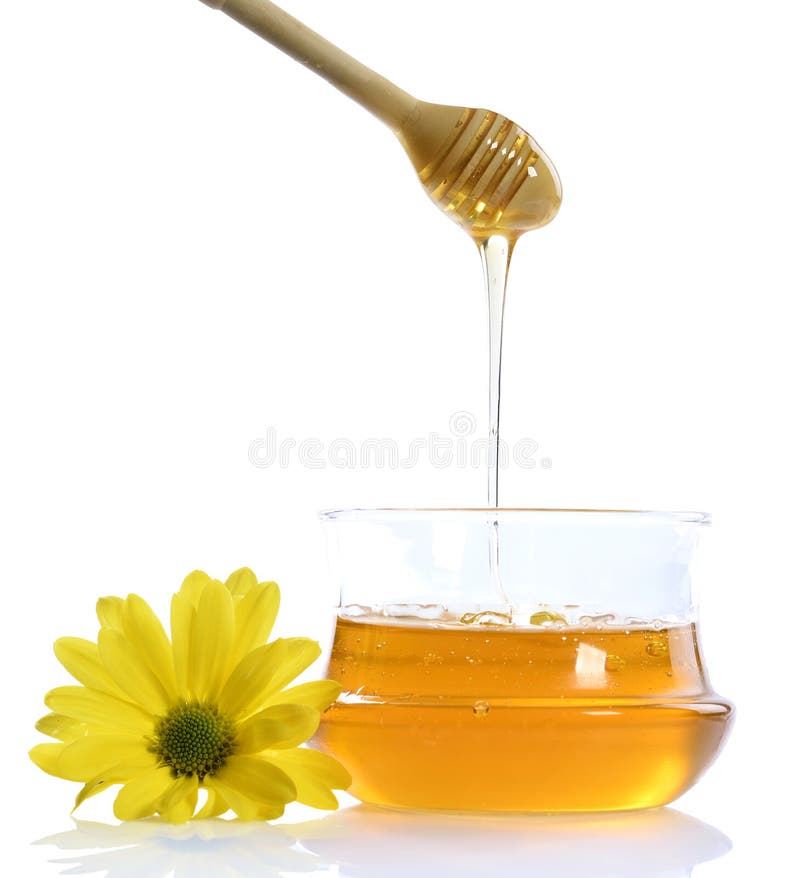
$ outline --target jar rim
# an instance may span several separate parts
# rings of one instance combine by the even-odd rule
[[[569,517],[588,519],[615,520],[630,522],[634,520],[667,522],[705,526],[711,523],[711,515],[706,512],[577,508],[489,507],[352,507],[319,511],[319,518],[325,522],[340,521],[395,520],[436,518],[442,520],[484,519],[488,517],[505,520],[512,519],[541,519],[551,517],[565,519]]]

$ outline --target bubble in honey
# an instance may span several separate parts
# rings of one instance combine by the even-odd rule
[[[513,624],[513,617],[509,614],[501,613],[493,611],[484,611],[475,613],[466,613],[461,616],[459,620],[463,625],[472,625],[476,624],[484,626],[507,626]]]
[[[426,652],[423,657],[423,663],[427,666],[434,664],[441,664],[442,660],[441,656],[436,653],[432,652]]]
[[[625,659],[618,655],[612,654],[608,654],[605,663],[605,669],[610,672],[617,672],[623,670],[626,663]]]
[[[656,657],[656,658],[664,656],[668,650],[667,645],[662,641],[657,640],[649,643],[646,647],[646,652],[652,657]]]
[[[563,615],[546,611],[541,611],[531,615],[529,621],[531,625],[536,625],[548,627],[558,623],[566,624],[567,620]]]
[[[483,718],[487,716],[489,712],[489,704],[484,700],[479,700],[474,703],[473,708],[473,714],[478,718]]]

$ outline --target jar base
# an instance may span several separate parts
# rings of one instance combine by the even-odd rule
[[[725,700],[715,696],[701,700],[660,702],[623,700],[589,704],[529,701],[475,706],[450,703],[338,703],[325,714],[316,742],[343,763],[354,777],[350,793],[365,803],[393,808],[462,812],[513,812],[546,813],[624,811],[655,808],[672,802],[692,786],[716,757],[731,725],[733,706]]]

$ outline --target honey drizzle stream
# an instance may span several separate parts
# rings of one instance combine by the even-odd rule
[[[489,433],[487,498],[489,507],[495,508],[499,507],[500,419],[503,326],[508,273],[514,242],[500,235],[493,235],[478,242],[487,293],[489,313],[489,357],[490,361],[489,378]]]
[[[489,332],[489,405],[489,443],[487,451],[487,504],[489,508],[499,508],[500,443],[500,415],[503,327],[508,273],[515,240],[499,235],[492,235],[477,242],[481,257],[488,302]],[[512,617],[512,607],[503,585],[500,570],[499,519],[495,516],[491,521],[489,536],[489,568],[491,581],[503,602],[510,621]]]

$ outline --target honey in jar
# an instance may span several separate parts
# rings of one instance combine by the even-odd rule
[[[381,805],[462,810],[586,811],[648,808],[672,801],[692,785],[717,754],[725,736],[733,707],[708,688],[695,624],[640,626],[606,622],[578,625],[464,624],[457,619],[431,622],[373,616],[350,618],[339,616],[327,675],[343,685],[343,696],[324,717],[317,742],[342,760],[353,774],[352,794],[365,801]]]

